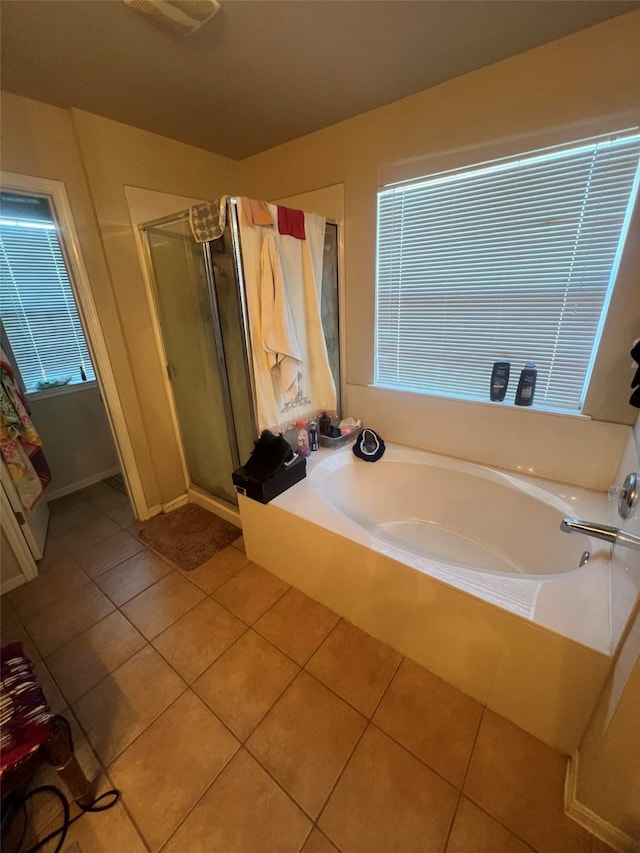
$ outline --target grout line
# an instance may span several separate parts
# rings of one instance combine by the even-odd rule
[[[462,781],[460,787],[460,791],[463,792],[467,777],[469,771],[479,735],[485,715],[486,710],[486,706],[483,705],[476,729],[466,766]]]
[[[405,656],[401,656],[399,661],[390,679],[382,692],[379,700],[374,709],[370,719],[363,715],[367,721],[360,736],[357,740],[342,767],[332,787],[324,801],[316,819],[316,824],[319,822],[339,783],[343,776],[367,730],[373,725],[372,719],[385,696]],[[311,673],[306,674],[311,675]]]

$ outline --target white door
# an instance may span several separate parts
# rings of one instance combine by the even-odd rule
[[[44,552],[49,516],[49,510],[46,502],[42,497],[31,511],[22,504],[5,462],[2,459],[0,470],[2,485],[20,528],[34,559],[38,560],[42,558]]]

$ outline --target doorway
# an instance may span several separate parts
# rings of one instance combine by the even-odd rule
[[[106,405],[105,385],[115,388],[64,185],[59,182],[3,173],[0,218],[0,275],[2,279],[2,346],[6,380],[12,379],[27,420],[33,424],[41,442],[52,480],[37,471],[44,490],[40,496],[23,488],[22,473],[8,455],[2,462],[3,505],[10,506],[33,561],[43,558],[48,530],[48,507],[111,478],[113,485],[125,491],[127,506],[131,505],[121,463],[122,436],[115,435],[113,407]],[[25,578],[33,576],[34,567],[25,557],[23,571]],[[125,424],[117,402],[115,417]],[[30,453],[37,442],[25,445]],[[22,427],[16,419],[16,435]],[[23,470],[29,472],[27,459]]]

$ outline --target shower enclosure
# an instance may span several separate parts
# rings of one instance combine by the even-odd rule
[[[226,229],[219,239],[203,243],[196,242],[192,234],[187,211],[140,226],[146,245],[155,306],[160,328],[167,374],[169,378],[190,486],[202,491],[231,508],[238,507],[230,473],[249,458],[257,434],[250,340],[242,275],[242,260],[236,206],[233,200],[229,203]],[[321,302],[323,328],[336,388],[340,389],[338,266],[338,244],[337,225],[329,222],[326,227]]]

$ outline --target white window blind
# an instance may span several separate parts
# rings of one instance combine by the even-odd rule
[[[491,371],[494,361],[511,361],[511,377],[505,402],[513,402],[519,374],[526,360],[536,361],[538,375],[534,405],[560,410],[581,411],[639,182],[640,135],[637,131],[577,143],[572,147],[538,152],[381,189],[378,194],[376,313],[376,385],[488,401]]]
[[[0,215],[0,309],[3,323],[27,390],[36,391],[46,383],[69,380],[69,384],[78,383],[96,378],[82,328],[55,224],[48,201],[42,197],[3,193]]]

